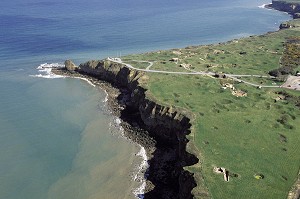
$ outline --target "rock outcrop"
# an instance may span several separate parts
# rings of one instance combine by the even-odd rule
[[[293,28],[294,27],[291,23],[287,22],[282,22],[284,23],[281,23],[279,27],[280,29],[284,29]]]
[[[64,64],[65,64],[66,71],[67,69],[69,72],[73,72],[77,70],[79,68],[70,60],[66,60]]]
[[[150,167],[147,176],[148,184],[155,185],[145,194],[144,198],[181,199],[189,199],[193,198],[191,191],[196,185],[193,174],[185,170],[184,167],[195,164],[199,161],[197,157],[187,152],[186,148],[189,141],[186,137],[190,132],[190,119],[180,111],[172,107],[163,106],[148,98],[146,94],[146,89],[142,86],[148,78],[144,73],[130,69],[120,64],[105,60],[93,60],[80,65],[77,71],[82,74],[92,76],[110,83],[121,90],[122,94],[118,98],[121,103],[125,103],[125,109],[123,110],[121,118],[128,123],[136,123],[142,128],[149,132],[149,135],[156,140],[156,149],[152,154],[151,160],[149,161]]]

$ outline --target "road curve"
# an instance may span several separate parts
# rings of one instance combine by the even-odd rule
[[[153,70],[147,69],[148,68],[150,68],[153,64],[153,62],[147,62],[150,64],[146,69],[135,68],[130,64],[125,63],[121,61],[110,58],[106,58],[110,61],[121,64],[125,65],[128,68],[133,69],[138,71],[149,72],[156,73],[169,74],[173,74],[190,75],[213,75],[216,73],[208,72],[183,72],[167,71]],[[147,61],[142,61],[145,62]],[[136,61],[135,59],[134,61]]]
[[[107,60],[124,65],[128,68],[133,69],[139,71],[157,73],[166,74],[170,74],[189,75],[200,75],[213,76],[217,73],[211,72],[199,72],[184,68],[192,72],[181,72],[169,71],[151,70],[150,68],[153,64],[153,62],[143,61],[134,60],[132,61],[141,62],[148,62],[149,64],[149,66],[145,69],[136,68],[129,64],[122,62],[122,60],[118,58],[112,58],[108,57]],[[276,78],[271,76],[253,75],[245,75],[227,74],[223,74],[222,72],[222,75],[224,75],[238,82],[240,82],[259,88],[279,88],[283,87],[281,85],[279,86],[267,86],[253,83],[243,80],[236,78],[239,77],[252,77],[271,78]]]

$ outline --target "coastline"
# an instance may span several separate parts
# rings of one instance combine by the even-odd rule
[[[126,105],[122,103],[122,99],[126,101],[126,95],[128,95],[127,90],[122,90],[122,88],[114,85],[113,83],[107,83],[107,81],[103,81],[93,77],[75,72],[73,73],[59,69],[60,70],[54,70],[53,73],[59,75],[64,75],[69,77],[74,78],[82,79],[88,82],[92,85],[97,86],[106,91],[108,96],[107,101],[109,105],[112,110],[113,114],[122,119],[121,126],[124,128],[125,136],[134,142],[141,145],[145,147],[148,158],[150,162],[153,157],[151,154],[156,150],[155,144],[157,143],[154,139],[149,136],[149,132],[142,128],[139,128],[140,124],[135,124],[132,120],[132,116],[128,115],[122,115],[122,111],[126,110]],[[148,181],[146,185],[142,184],[143,188],[146,192],[150,191],[154,189],[153,185]],[[157,193],[156,194],[146,197],[145,198],[155,198]],[[120,95],[124,95],[125,98],[118,99]],[[264,8],[269,8],[270,5],[264,5]],[[144,198],[143,196],[137,196],[140,198]],[[146,173],[146,175],[151,175],[150,173]],[[158,155],[162,155],[159,152]]]
[[[143,91],[132,97],[147,108],[139,111],[136,107],[128,104],[129,99],[132,95],[133,89],[138,87],[136,81],[133,85],[121,86],[114,82],[98,77],[94,74],[90,74],[86,71],[72,72],[62,68],[58,68],[51,71],[57,75],[87,79],[104,90],[108,93],[108,104],[114,116],[116,116],[121,119],[121,126],[124,130],[124,136],[136,143],[144,147],[146,152],[149,166],[145,174],[146,183],[143,182],[140,188],[144,190],[144,194],[138,194],[138,198],[193,198],[191,191],[196,185],[195,181],[192,174],[184,169],[185,166],[189,166],[198,162],[197,157],[185,151],[188,141],[185,136],[190,133],[190,126],[189,119],[175,111],[168,113],[169,107],[163,107],[145,98]],[[145,114],[152,114],[153,117],[164,122],[169,122],[169,128],[163,125],[157,126],[150,126],[154,124],[146,124],[145,119]],[[115,75],[122,78],[129,77],[129,74],[124,74],[124,70],[128,71],[126,67],[118,66],[121,69]],[[162,114],[151,109],[154,108],[166,110]],[[111,75],[109,71],[105,71],[106,75]]]
[[[155,145],[156,143],[154,139],[149,137],[148,132],[138,127],[134,127],[129,123],[124,121],[121,117],[121,112],[124,108],[118,101],[118,97],[123,92],[117,88],[106,82],[90,76],[78,73],[71,73],[68,71],[58,67],[59,68],[54,68],[48,73],[51,73],[51,76],[57,76],[54,78],[69,78],[80,79],[85,81],[89,84],[94,87],[98,87],[106,93],[106,96],[104,100],[107,104],[110,112],[114,116],[119,120],[117,125],[119,125],[122,130],[122,135],[126,139],[128,139],[136,144],[140,147],[140,151],[136,155],[142,159],[141,163],[138,167],[136,172],[133,177],[133,180],[141,182],[141,186],[131,191],[137,198],[142,199],[144,198],[144,193],[153,187],[147,183],[144,177],[148,175],[147,172],[149,165],[148,161],[153,156],[151,155],[156,149]]]
[[[115,126],[120,128],[122,137],[132,142],[140,147],[140,149],[136,156],[142,159],[132,177],[132,180],[141,183],[141,185],[131,191],[135,196],[137,198],[142,199],[146,188],[146,181],[144,177],[149,165],[148,164],[149,157],[148,153],[150,153],[155,150],[155,141],[148,139],[144,139],[146,135],[139,136],[142,130],[138,129],[133,129],[131,125],[123,121],[120,117],[121,112],[123,108],[118,102],[117,98],[120,94],[120,91],[109,83],[90,76],[78,73],[71,73],[66,70],[63,70],[63,65],[56,63],[51,64],[45,63],[37,67],[38,71],[46,74],[29,75],[35,77],[50,79],[63,78],[69,78],[78,79],[82,80],[86,82],[91,86],[96,87],[104,91],[106,95],[104,101],[108,106],[109,111],[115,118],[111,125]]]

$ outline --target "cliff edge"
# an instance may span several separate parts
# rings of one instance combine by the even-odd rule
[[[121,113],[121,119],[126,122],[134,126],[138,125],[142,129],[146,130],[149,134],[156,142],[155,151],[148,154],[151,158],[149,162],[150,166],[147,172],[147,183],[146,192],[143,198],[182,199],[189,199],[193,198],[191,191],[196,185],[193,174],[183,168],[195,164],[199,161],[197,157],[186,150],[189,141],[186,137],[190,132],[191,123],[189,118],[179,110],[173,107],[169,107],[161,105],[147,96],[147,90],[144,85],[146,84],[148,77],[142,72],[130,69],[121,64],[115,63],[108,60],[93,60],[81,64],[77,67],[68,67],[75,65],[70,61],[66,61],[66,70],[70,72],[76,71],[81,74],[91,76],[109,83],[120,90],[121,94],[117,98],[118,101],[124,108]]]

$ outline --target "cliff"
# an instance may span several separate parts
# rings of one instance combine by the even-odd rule
[[[151,154],[150,167],[147,173],[148,187],[148,191],[143,198],[156,198],[188,199],[193,198],[191,191],[196,185],[193,174],[185,170],[184,167],[198,163],[198,158],[186,151],[187,145],[189,141],[186,137],[190,132],[190,119],[180,111],[174,108],[161,105],[147,97],[147,91],[144,86],[148,78],[143,72],[136,71],[119,64],[105,60],[93,60],[79,65],[76,71],[82,74],[92,76],[96,78],[110,83],[121,90],[121,94],[118,98],[119,103],[125,108],[121,114],[121,118],[128,123],[136,125],[147,131],[151,137],[155,139],[156,143],[156,150]]]
[[[300,12],[300,1],[292,1],[276,0],[272,0],[272,4],[268,5],[267,7],[275,9],[281,11],[286,12],[294,16],[294,18],[296,18]]]

